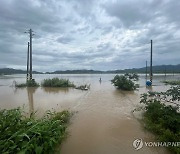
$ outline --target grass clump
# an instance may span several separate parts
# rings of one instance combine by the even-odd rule
[[[52,153],[54,152],[57,145],[61,143],[64,138],[65,138],[66,134],[67,123],[68,123],[70,117],[70,113],[68,111],[58,112],[47,112],[45,116],[43,118],[39,119],[38,120],[32,117],[28,118],[26,118],[22,115],[22,111],[18,107],[18,109],[5,110],[1,110],[0,113],[0,130],[1,134],[0,139],[0,149],[1,153],[7,153],[11,154],[18,153],[39,153],[37,154],[46,153]]]
[[[179,93],[175,93],[171,94],[172,90],[176,90],[176,91],[180,90],[180,87],[174,87],[162,93],[151,92],[148,94],[143,94],[141,98],[141,104],[142,102],[145,106],[144,108],[143,121],[145,125],[145,128],[156,134],[157,140],[161,142],[179,142],[180,136],[180,120],[179,105],[178,100],[179,102],[179,97],[177,97],[173,96]],[[178,146],[168,146],[168,150],[169,149],[174,153],[180,153],[180,147]],[[164,104],[167,102],[170,103],[175,103],[173,104],[175,105],[168,105]],[[165,99],[163,98],[167,96],[169,96]],[[176,105],[175,102],[177,103]]]
[[[111,80],[111,83],[118,89],[130,91],[134,90],[139,86],[134,83],[134,78],[131,77],[133,76],[129,77],[128,75],[117,75],[114,77],[115,78]]]
[[[53,79],[44,79],[44,81],[40,84],[44,87],[75,87],[75,85],[67,79],[51,78]]]
[[[15,87],[21,88],[26,87],[39,87],[39,84],[33,79],[31,80],[27,80],[27,82],[25,83],[19,84],[15,83]]]
[[[161,81],[167,85],[180,85],[180,80],[175,80],[171,81]]]

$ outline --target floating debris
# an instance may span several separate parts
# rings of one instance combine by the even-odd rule
[[[75,89],[84,90],[89,90],[90,88],[90,83],[89,85],[85,84],[85,85],[76,86]]]

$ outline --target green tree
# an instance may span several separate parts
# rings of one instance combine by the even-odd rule
[[[114,77],[115,78],[111,80],[111,83],[118,89],[130,91],[134,90],[138,87],[137,86],[132,80],[132,79],[129,78],[125,75],[117,75]]]

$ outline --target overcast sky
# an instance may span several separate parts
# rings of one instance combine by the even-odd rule
[[[108,70],[143,67],[145,66],[145,61],[150,59],[150,40],[153,39],[153,65],[170,64],[180,64],[180,0],[0,0],[0,68],[6,67],[20,69],[26,69],[27,43],[29,40],[28,34],[23,33],[31,27],[35,34],[33,41],[33,70],[42,71],[47,71],[81,69]]]

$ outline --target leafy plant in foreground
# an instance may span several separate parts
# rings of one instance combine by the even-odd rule
[[[153,132],[157,135],[157,140],[163,142],[179,142],[180,136],[180,121],[179,104],[180,98],[179,100],[180,95],[179,94],[180,86],[176,86],[178,87],[172,87],[168,90],[165,92],[160,92],[162,93],[156,92],[150,92],[142,95],[140,103],[142,103],[145,105],[143,109],[144,109],[143,120],[147,129]],[[168,147],[172,152],[176,153],[180,153],[180,147]],[[173,103],[173,105],[166,105],[166,103]]]
[[[8,110],[1,110],[0,113],[0,130],[1,134],[0,139],[0,149],[1,153],[8,153],[12,154],[17,153],[39,153],[37,154],[46,153],[52,153],[55,151],[56,145],[61,143],[64,138],[65,138],[66,134],[67,123],[68,123],[70,117],[70,113],[68,111],[58,112],[47,112],[45,116],[44,117],[40,119],[36,119],[32,117],[28,118],[24,117],[20,108],[16,109]]]

